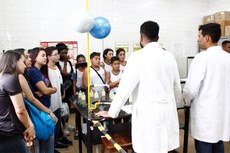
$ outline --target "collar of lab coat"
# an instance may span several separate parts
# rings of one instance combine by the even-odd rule
[[[146,44],[144,48],[150,48],[155,47],[162,48],[158,42],[151,42],[147,44]]]
[[[211,46],[213,47],[209,47],[206,51],[211,51],[214,50],[212,51],[221,50],[223,49],[219,46]]]

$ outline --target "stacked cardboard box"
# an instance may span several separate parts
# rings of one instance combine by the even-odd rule
[[[227,35],[228,31],[225,31],[226,28],[224,28],[230,25],[230,21],[218,21],[220,22],[216,22],[220,24],[221,28],[221,37],[223,37]]]
[[[203,24],[212,23],[216,22],[215,21],[215,15],[213,13],[212,15],[204,16],[203,19]]]
[[[230,26],[225,26],[225,36],[230,36]]]
[[[230,11],[220,11],[222,12],[217,12],[214,14],[215,18],[215,22],[224,21],[230,21]]]
[[[226,26],[230,26],[230,12],[228,11],[223,11],[215,13],[215,22],[220,24],[221,28],[221,36],[223,37],[228,35],[229,31],[226,31],[226,27],[225,29]]]
[[[203,19],[203,23],[205,24],[210,23],[219,23],[221,27],[221,35],[222,37],[226,36],[230,36],[230,11],[220,11],[222,12],[217,12],[214,14],[207,16],[206,15]]]

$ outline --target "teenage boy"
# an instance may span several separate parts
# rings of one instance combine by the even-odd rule
[[[101,67],[100,66],[100,53],[96,52],[92,52],[94,53],[91,53],[90,58],[91,63],[90,70],[90,86],[92,86],[91,89],[95,92],[99,92],[97,93],[103,92],[101,91],[105,88],[103,86],[99,86],[105,84],[105,70]],[[83,85],[84,87],[88,87],[87,79],[88,75],[87,73],[87,69],[86,69],[83,74]]]
[[[62,103],[61,88],[61,84],[63,84],[62,76],[61,75],[60,71],[56,65],[55,65],[59,60],[59,55],[57,50],[56,47],[50,46],[52,47],[48,47],[45,49],[48,60],[48,65],[47,63],[48,69],[48,75],[50,79],[51,85],[57,89],[57,92],[51,95],[51,104],[50,108],[54,113],[58,119],[58,122],[56,123],[54,139],[55,139],[55,149],[59,149],[63,149],[68,147],[68,145],[72,145],[72,142],[67,139],[62,133],[61,122],[61,109]],[[59,152],[56,150],[55,150],[55,152]]]
[[[110,88],[110,92],[116,93],[116,91],[120,82],[121,77],[122,75],[122,71],[120,69],[120,62],[118,57],[116,56],[115,56],[111,58],[111,65],[112,69],[109,73],[108,71],[106,77],[106,82],[107,82]]]
[[[69,99],[73,94],[73,83],[71,79],[72,74],[74,70],[73,69],[71,62],[69,60],[68,52],[68,48],[66,44],[62,43],[58,43],[56,46],[58,53],[60,57],[59,62],[56,63],[57,67],[60,69],[63,81],[64,87],[65,85],[68,87],[65,87],[65,96],[63,100],[63,102],[67,102],[70,109],[71,107],[71,103]],[[68,131],[73,131],[74,129],[74,127],[72,125],[68,124],[68,118],[64,118],[66,119],[62,119],[62,123],[64,127],[64,133],[66,136],[70,135],[70,132]]]

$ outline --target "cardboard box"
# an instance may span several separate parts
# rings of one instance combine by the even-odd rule
[[[230,21],[230,11],[222,11],[220,12],[216,12],[214,15],[215,22],[224,21]]]
[[[221,30],[221,37],[224,37],[225,35],[225,28],[226,26],[230,26],[230,21],[218,21],[220,22],[216,22],[220,24]]]
[[[215,17],[213,13],[212,15],[204,16],[203,19],[203,24],[212,23],[216,22],[215,21]]]
[[[226,26],[225,27],[225,36],[230,36],[230,25]]]

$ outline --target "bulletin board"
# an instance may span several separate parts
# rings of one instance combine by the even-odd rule
[[[67,45],[69,50],[68,51],[68,55],[70,58],[70,60],[74,66],[76,62],[76,57],[78,53],[78,42],[76,41],[47,41],[45,42],[40,42],[40,45],[44,48],[51,46],[57,46],[55,45],[61,42]]]
[[[133,42],[133,51],[136,51],[141,49],[140,43],[138,42]]]
[[[127,42],[115,42],[115,51],[120,48],[123,48],[127,53],[129,50],[129,43]]]

